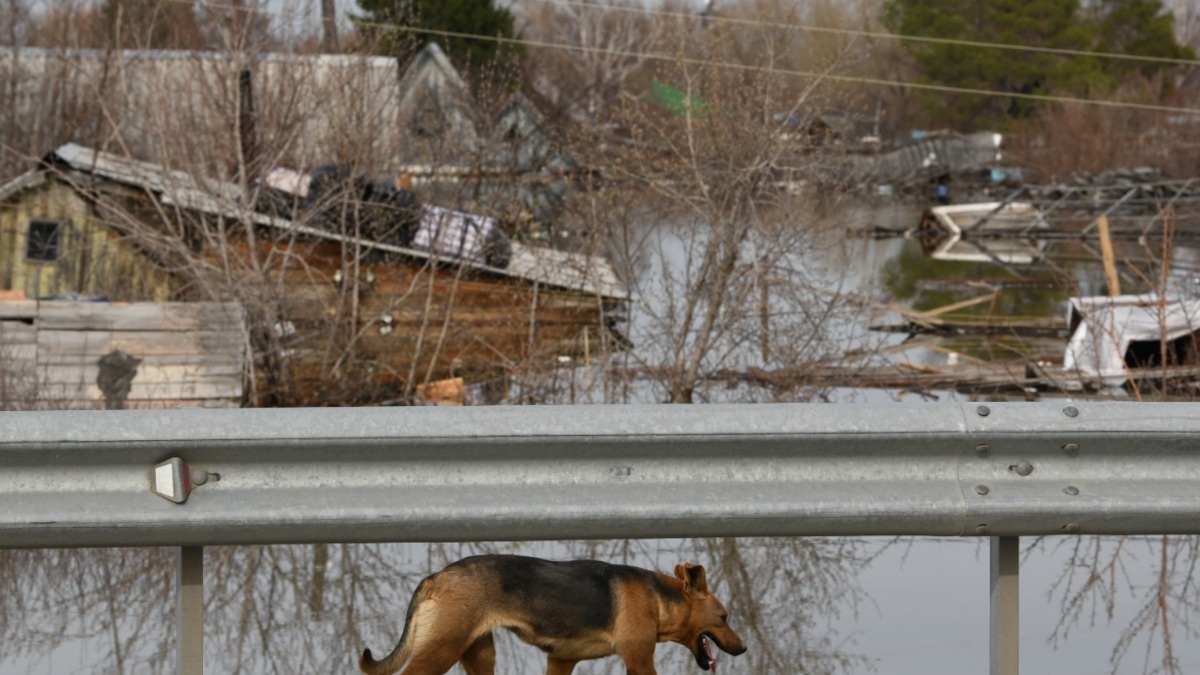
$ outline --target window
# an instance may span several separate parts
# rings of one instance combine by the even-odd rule
[[[62,228],[61,223],[54,220],[30,220],[27,242],[26,260],[33,262],[53,262],[58,259]]]
[[[416,110],[410,123],[410,127],[414,135],[419,138],[436,140],[442,138],[446,131],[447,121],[439,103],[431,93],[426,93],[421,100],[419,106]]]

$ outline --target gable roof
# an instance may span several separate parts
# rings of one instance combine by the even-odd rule
[[[44,157],[42,169],[27,172],[0,187],[0,201],[45,182],[47,168],[60,167],[147,190],[155,195],[165,204],[235,220],[249,221],[259,225],[311,238],[350,243],[367,248],[399,254],[412,259],[430,259],[435,256],[430,252],[352,237],[256,212],[246,206],[240,190],[236,185],[218,180],[201,180],[188,173],[68,143]],[[495,275],[509,277],[618,300],[629,299],[629,293],[607,261],[599,257],[512,242],[511,260],[503,270],[467,260],[442,260]]]
[[[0,185],[0,202],[5,201],[23,191],[37,187],[41,185],[45,182],[45,175],[43,171],[36,169],[31,169],[11,180],[7,183]]]
[[[468,86],[442,49],[435,42],[428,42],[414,57],[400,79],[398,109],[400,119],[409,124],[418,119],[432,106],[432,113],[440,116],[447,126],[444,133],[462,148],[472,150],[479,146],[479,132],[471,117],[472,101]]]

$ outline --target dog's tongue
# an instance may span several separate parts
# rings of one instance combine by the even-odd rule
[[[705,655],[708,661],[710,671],[715,674],[717,670],[717,661],[711,650],[709,642],[707,638],[702,636],[702,644]]]

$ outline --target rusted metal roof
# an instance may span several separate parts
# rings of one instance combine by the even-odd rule
[[[164,203],[230,219],[250,222],[303,236],[349,243],[377,250],[397,253],[413,259],[429,259],[435,256],[431,252],[352,237],[254,211],[248,207],[237,185],[223,181],[199,179],[191,174],[147,162],[127,158],[69,143],[52,152],[45,160],[48,164],[60,164],[72,170],[144,189],[157,195]],[[626,300],[631,296],[608,262],[600,257],[513,242],[511,259],[507,268],[501,269],[466,260],[438,259],[495,274],[599,296],[608,299]],[[18,181],[30,182],[29,174],[25,174],[0,188],[0,197],[11,191],[9,187]]]

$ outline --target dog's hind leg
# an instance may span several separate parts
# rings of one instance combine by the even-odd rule
[[[557,659],[553,657],[548,657],[547,670],[547,675],[571,675],[578,661]]]
[[[489,632],[476,639],[468,648],[459,661],[467,675],[494,675],[496,656],[493,634]]]
[[[406,665],[400,675],[444,675],[450,671],[459,658],[456,653],[446,650],[440,650],[436,652],[415,655]]]

